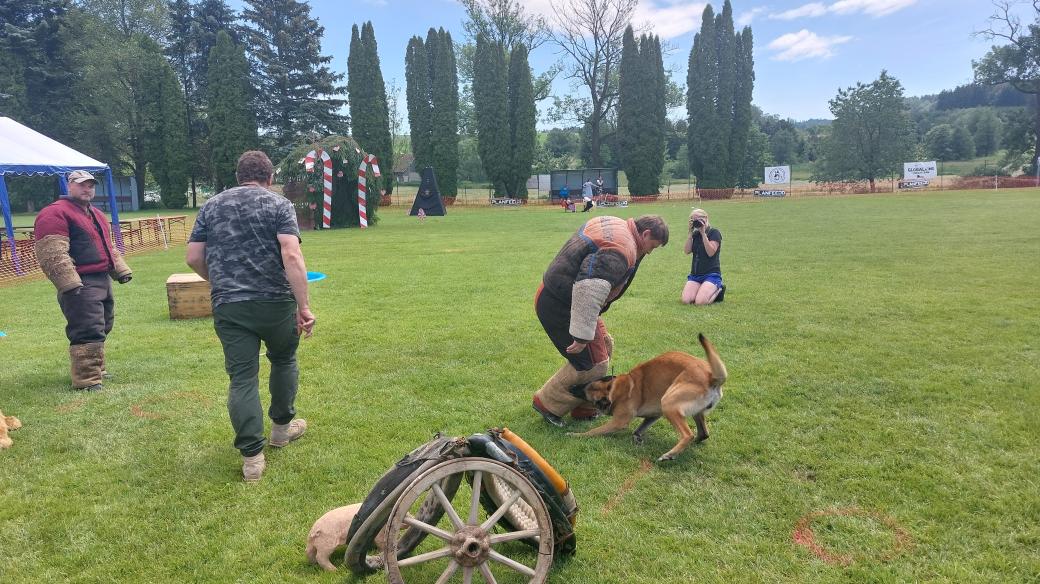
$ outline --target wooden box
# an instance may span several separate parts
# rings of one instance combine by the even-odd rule
[[[166,283],[170,319],[185,319],[207,317],[212,315],[210,283],[195,273],[174,274],[169,277]]]

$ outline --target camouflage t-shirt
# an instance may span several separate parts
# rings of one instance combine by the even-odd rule
[[[212,294],[212,305],[216,307],[224,303],[252,300],[293,300],[293,294],[285,273],[277,235],[282,234],[300,236],[294,208],[288,199],[258,186],[249,185],[231,188],[213,197],[200,209],[189,241],[206,243],[205,254]]]

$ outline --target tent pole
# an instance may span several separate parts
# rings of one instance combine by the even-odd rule
[[[67,180],[66,176],[62,174],[58,174],[58,180],[60,192],[62,197],[67,197],[68,195]]]
[[[0,173],[0,205],[5,223],[5,228],[12,255],[12,260],[16,275],[22,275],[22,272],[17,252],[17,246],[14,237],[14,233],[8,193],[4,175]]]
[[[111,216],[112,233],[113,233],[117,247],[121,253],[125,253],[125,249],[119,222],[118,215],[117,201],[112,174],[111,168],[106,168],[104,172],[108,194],[110,212]]]

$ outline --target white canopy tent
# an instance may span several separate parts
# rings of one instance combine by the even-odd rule
[[[67,196],[67,174],[75,170],[85,170],[92,173],[102,172],[105,177],[112,223],[117,245],[121,250],[123,246],[119,224],[116,197],[111,170],[108,166],[23,125],[7,117],[0,117],[0,201],[8,239],[16,272],[21,273],[15,241],[8,193],[4,175],[57,175],[62,193]]]

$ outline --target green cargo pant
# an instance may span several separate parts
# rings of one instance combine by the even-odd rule
[[[298,368],[296,358],[299,336],[296,331],[296,303],[292,301],[243,301],[221,304],[214,309],[214,328],[222,344],[225,357],[225,367],[230,379],[228,409],[235,434],[234,446],[245,456],[252,456],[262,451],[265,444],[263,412],[259,394],[259,352],[261,339],[267,347],[266,355],[271,364],[269,387],[271,402],[268,414],[275,424],[285,424],[292,420],[296,414],[294,404],[298,386]]]

